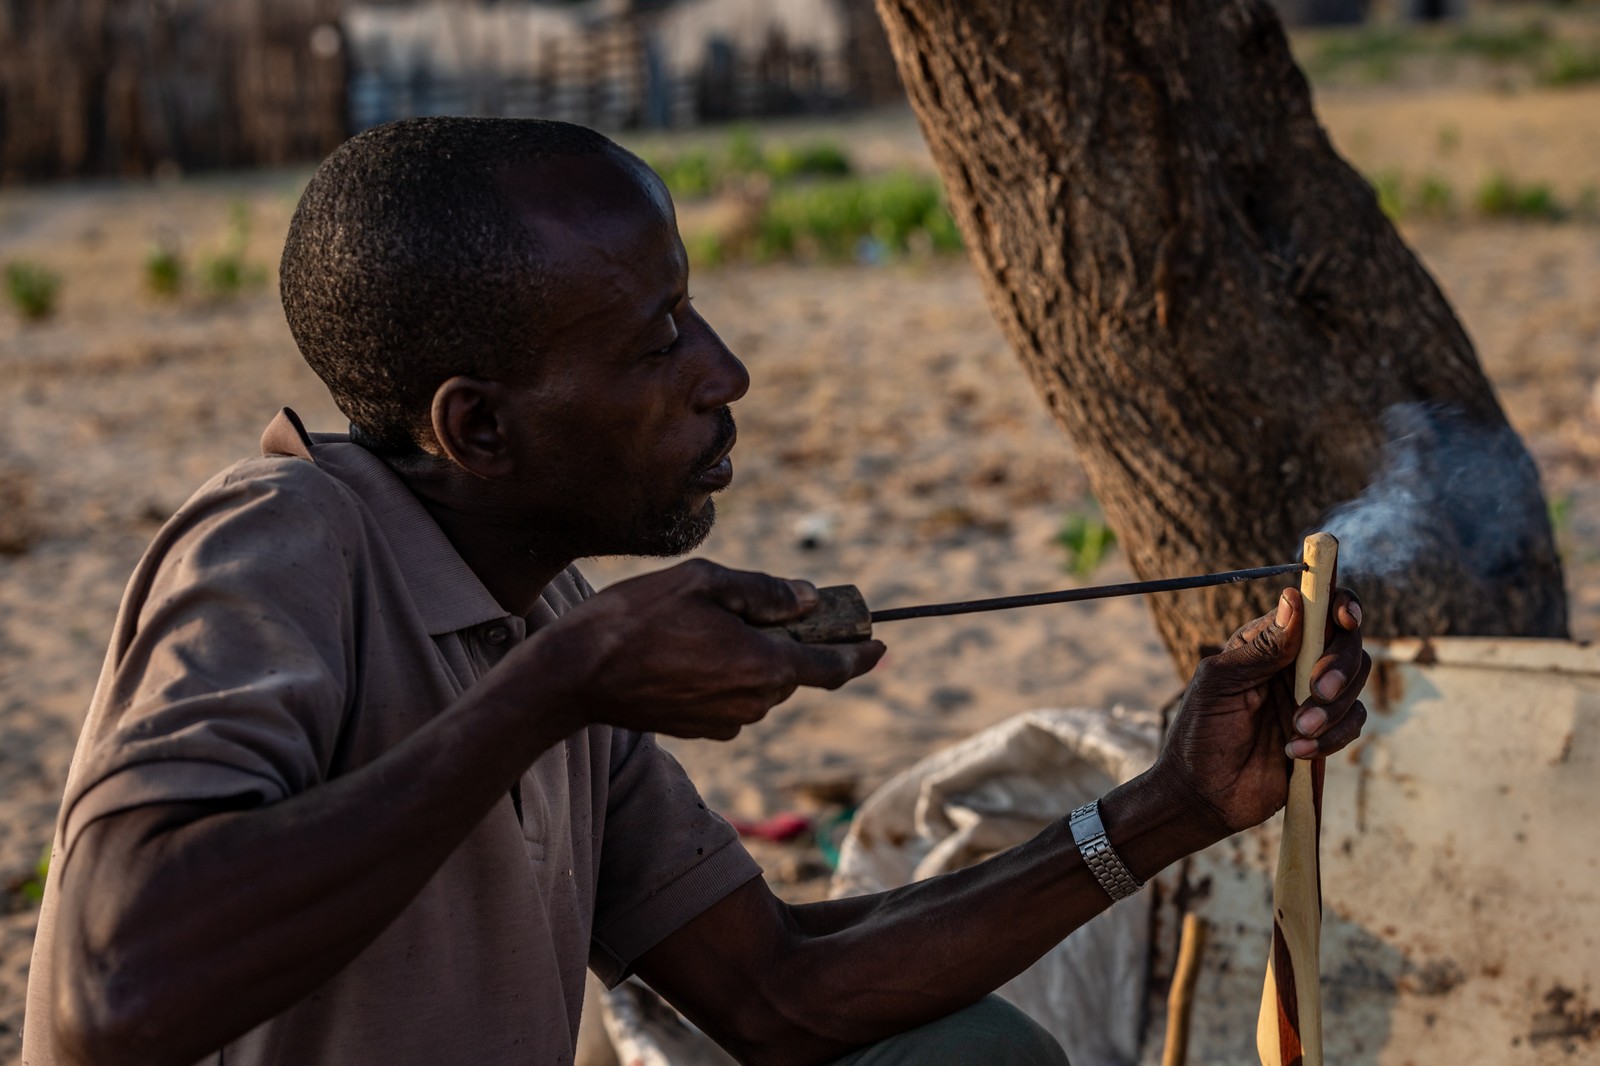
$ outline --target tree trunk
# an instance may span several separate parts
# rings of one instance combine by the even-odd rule
[[[993,311],[1054,415],[1075,442],[1103,508],[1141,579],[1292,560],[1305,532],[1326,527],[1341,537],[1341,583],[1358,587],[1370,635],[1566,635],[1565,589],[1535,466],[1506,420],[1446,299],[1379,210],[1373,190],[1329,145],[1272,6],[1259,0],[877,0],[896,58]],[[1151,599],[1160,630],[1181,671],[1274,601],[1279,585],[1256,583]]]

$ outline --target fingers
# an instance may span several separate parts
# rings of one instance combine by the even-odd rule
[[[1359,626],[1361,614],[1359,602],[1353,593],[1346,589],[1337,589],[1331,614],[1336,623],[1328,628],[1324,645],[1324,652],[1313,668],[1311,676],[1311,699],[1326,706],[1337,700],[1346,705],[1359,694],[1370,669],[1370,659],[1363,650]]]
[[[1358,598],[1354,592],[1346,588],[1336,588],[1332,615],[1340,628],[1350,631],[1355,631],[1359,629],[1361,618],[1361,606]]]
[[[693,560],[681,565],[691,569],[691,577],[714,602],[753,625],[778,625],[803,617],[815,608],[818,598],[815,586],[804,580],[785,580],[763,573],[733,570],[702,560]]]
[[[799,685],[828,689],[837,689],[850,680],[871,670],[884,655],[887,646],[876,640],[842,644],[803,644],[786,638],[774,637],[786,645],[795,667],[795,680]]]
[[[1358,700],[1353,702],[1349,709],[1338,722],[1329,726],[1317,738],[1298,737],[1287,745],[1286,751],[1292,758],[1305,759],[1330,756],[1343,749],[1359,736],[1367,718],[1367,711],[1363,704]]]
[[[1273,615],[1260,619],[1243,629],[1223,652],[1201,662],[1209,684],[1224,690],[1239,690],[1260,684],[1293,662],[1300,645],[1303,616],[1303,601],[1297,589],[1284,589]]]
[[[1295,710],[1292,721],[1291,740],[1284,749],[1291,757],[1302,758],[1325,754],[1342,747],[1357,736],[1365,719],[1364,707],[1357,716],[1356,709],[1361,707],[1358,698],[1371,671],[1371,658],[1362,652],[1351,677],[1347,680],[1337,671],[1325,671],[1320,680],[1336,679],[1340,687],[1326,700],[1317,692],[1318,680],[1314,674],[1312,697]],[[1358,719],[1352,731],[1348,723],[1353,715]],[[1331,737],[1335,743],[1328,748]]]

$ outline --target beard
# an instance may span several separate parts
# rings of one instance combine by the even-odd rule
[[[712,442],[690,465],[690,470],[681,483],[675,503],[662,512],[645,517],[628,538],[634,546],[624,554],[663,558],[686,554],[702,544],[709,535],[715,523],[716,511],[714,502],[709,498],[697,508],[693,506],[693,499],[704,492],[697,481],[729,448],[736,436],[735,422],[730,409],[724,406],[718,413],[717,435]]]
[[[715,503],[709,499],[697,510],[693,510],[686,504],[659,518],[651,527],[641,528],[635,551],[627,553],[644,557],[667,558],[683,555],[695,549],[707,539],[714,525],[716,514]]]

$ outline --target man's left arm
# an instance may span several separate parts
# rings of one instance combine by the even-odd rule
[[[857,1048],[950,1014],[999,987],[1112,902],[1080,855],[1065,817],[1030,840],[978,865],[883,893],[801,906],[786,905],[759,879],[749,881],[639,957],[636,971],[681,1011],[743,1061],[785,1065],[823,1063]],[[1351,593],[1340,591],[1327,649],[1314,674],[1314,698],[1296,708],[1285,675],[1300,647],[1300,595],[1289,589],[1275,613],[1240,630],[1222,653],[1203,662],[1189,685],[1161,755],[1149,771],[1100,798],[1105,833],[1133,877],[1143,882],[1171,863],[1271,816],[1286,800],[1290,744],[1296,757],[1327,756],[1357,737],[1366,714],[1357,698],[1371,664],[1359,646],[1359,607]]]

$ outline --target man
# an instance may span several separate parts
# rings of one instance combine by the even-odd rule
[[[308,435],[286,411],[263,436],[263,454],[215,477],[164,527],[132,578],[66,791],[28,997],[25,1063],[569,1063],[587,965],[611,982],[635,971],[741,1060],[765,1063],[944,1061],[1064,1062],[1059,1046],[989,993],[1139,880],[1279,808],[1289,759],[1337,751],[1360,732],[1365,671],[1355,598],[1343,592],[1312,704],[1294,709],[1282,675],[1298,649],[1301,610],[1293,590],[1196,673],[1158,764],[1099,802],[1116,878],[1087,866],[1066,821],[983,865],[879,896],[792,907],[772,896],[755,865],[650,734],[726,740],[803,685],[837,687],[876,664],[882,645],[808,646],[759,628],[802,617],[816,602],[811,585],[692,562],[592,593],[571,563],[588,555],[684,553],[704,539],[731,474],[732,415],[749,377],[689,302],[686,260],[665,187],[642,163],[596,133],[557,123],[424,118],[383,127],[351,140],[318,169],[291,224],[281,270],[284,306],[299,347],[351,421],[351,436]]]

